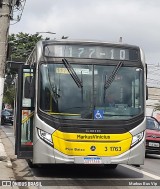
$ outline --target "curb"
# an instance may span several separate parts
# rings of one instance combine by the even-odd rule
[[[13,166],[12,167],[12,163],[9,159],[7,162],[7,166],[8,168],[12,168]]]
[[[5,161],[7,159],[7,155],[5,151],[4,146],[0,138],[0,161]]]
[[[12,163],[9,159],[7,155],[3,144],[0,138],[0,161],[2,161],[7,162],[7,166],[8,168],[12,168]]]

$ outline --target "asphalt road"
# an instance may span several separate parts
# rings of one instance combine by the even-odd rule
[[[145,160],[144,165],[138,168],[133,166],[123,165],[119,165],[115,170],[111,170],[107,169],[103,166],[69,165],[50,165],[44,166],[37,168],[29,168],[25,160],[20,160],[13,162],[15,171],[17,175],[17,178],[22,178],[27,180],[34,179],[38,181],[42,182],[43,186],[38,188],[45,188],[44,185],[48,185],[45,187],[46,189],[53,188],[86,188],[84,189],[91,188],[119,188],[117,189],[126,188],[130,188],[130,184],[134,188],[140,188],[143,184],[143,188],[160,188],[151,185],[158,183],[160,187],[160,156],[156,155],[149,155]],[[6,134],[8,138],[11,142],[14,147],[14,141],[13,126],[9,125],[1,126],[1,127]],[[120,186],[124,184],[126,186]]]

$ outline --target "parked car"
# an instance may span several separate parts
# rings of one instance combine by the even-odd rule
[[[160,156],[160,125],[156,118],[152,117],[147,117],[147,121],[146,136],[146,154],[159,154]]]
[[[1,124],[4,125],[6,123],[11,123],[13,126],[13,110],[2,110],[1,115]]]

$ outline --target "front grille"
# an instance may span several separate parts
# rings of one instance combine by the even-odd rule
[[[146,143],[146,152],[149,153],[156,154],[160,154],[160,141],[151,140],[147,140]]]

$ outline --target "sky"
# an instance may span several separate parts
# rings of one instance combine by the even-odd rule
[[[55,35],[45,34],[41,34],[42,36],[47,37],[59,39],[63,36],[67,36],[71,39],[76,39],[97,40],[116,43],[119,42],[119,38],[122,37],[123,44],[124,43],[140,46],[143,50],[145,52],[146,62],[150,64],[156,64],[160,63],[160,20],[159,22],[160,14],[160,0],[26,0],[26,2],[21,19],[17,24],[16,21],[11,21],[10,30],[10,34],[14,33],[16,34],[20,32],[34,34],[37,32],[44,32],[48,31],[57,33]],[[13,17],[16,17],[16,12],[15,12]],[[21,12],[17,12],[19,14]]]

